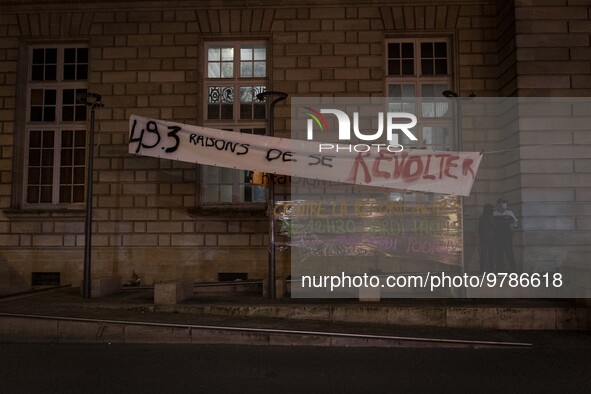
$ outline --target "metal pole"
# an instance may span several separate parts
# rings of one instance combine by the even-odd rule
[[[442,95],[452,100],[454,104],[454,111],[457,124],[457,147],[458,151],[463,150],[463,141],[462,118],[462,99],[455,91],[447,90],[441,93]],[[462,249],[464,244],[464,197],[460,195],[460,211],[462,230]],[[464,250],[462,250],[461,259],[461,274],[463,277],[466,272],[465,263],[465,255]],[[459,298],[466,298],[467,292],[465,287],[461,287],[459,293]],[[467,99],[475,97],[475,96],[472,92]]]
[[[92,228],[92,210],[93,204],[92,200],[93,192],[93,171],[94,149],[94,135],[95,109],[102,106],[100,95],[93,93],[88,93],[77,96],[78,101],[85,104],[90,107],[90,120],[89,141],[88,145],[89,149],[88,157],[87,172],[86,205],[85,232],[84,260],[83,269],[83,298],[91,298],[91,250]],[[94,98],[95,102],[89,102],[88,98]]]
[[[268,209],[269,231],[269,244],[268,267],[269,293],[269,299],[276,299],[275,270],[276,263],[275,248],[275,233],[274,206],[275,202],[274,179],[274,174],[270,173],[268,176]],[[279,96],[271,102],[269,117],[269,129],[265,135],[274,136],[274,110],[275,106],[278,102],[286,99],[288,95],[287,93],[272,91],[268,91],[257,94],[257,99],[262,101],[269,96]]]

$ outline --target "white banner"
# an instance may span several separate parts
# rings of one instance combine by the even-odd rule
[[[390,152],[385,145],[339,145],[338,151],[325,152],[320,150],[321,143],[239,133],[153,119],[132,115],[130,119],[129,153],[186,162],[330,181],[416,191],[469,196],[482,156],[477,152],[459,152],[416,150],[405,150],[401,152]]]

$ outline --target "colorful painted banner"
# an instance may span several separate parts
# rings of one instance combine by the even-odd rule
[[[296,264],[301,260],[301,256],[339,256],[344,258],[353,256],[380,257],[392,257],[409,264],[421,264],[438,263],[457,266],[461,264],[463,246],[461,202],[459,197],[441,195],[428,201],[416,202],[392,201],[374,198],[339,198],[319,200],[298,197],[297,200],[278,202],[274,209],[274,216],[280,220],[280,235],[286,239],[285,243],[292,247],[292,254],[297,253],[300,258],[292,259],[292,264]],[[390,269],[393,261],[385,260],[384,269]],[[369,259],[370,263],[376,263],[377,259]]]
[[[400,152],[390,152],[384,144],[358,145],[339,145],[339,149],[323,152],[321,143],[239,133],[153,119],[132,115],[130,119],[129,153],[194,163],[337,182],[425,192],[468,196],[477,173],[482,155],[476,152],[460,152],[413,150],[404,150]]]

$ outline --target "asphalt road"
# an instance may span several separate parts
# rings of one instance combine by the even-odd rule
[[[523,349],[366,348],[339,348],[173,345],[60,345],[0,344],[0,393],[223,393],[378,393],[467,392],[490,393],[520,392],[545,393],[591,393],[591,335],[587,333],[562,334],[535,334],[534,347]]]

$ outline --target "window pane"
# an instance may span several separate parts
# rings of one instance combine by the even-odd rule
[[[414,75],[414,61],[412,60],[402,60],[402,74],[405,75]]]
[[[62,103],[65,104],[74,104],[75,100],[74,89],[65,89],[63,90],[63,94]]]
[[[29,156],[28,165],[31,166],[39,166],[41,161],[41,155],[40,150],[30,150],[29,152]]]
[[[74,168],[74,183],[77,184],[83,184],[85,180],[85,171],[84,167],[78,167]]]
[[[414,58],[414,44],[412,43],[402,43],[402,57],[405,58]]]
[[[231,184],[233,183],[234,171],[233,169],[224,168],[220,168],[220,179],[219,183]]]
[[[221,60],[220,51],[221,51],[220,48],[216,47],[214,47],[208,49],[208,61],[217,61]]]
[[[64,149],[66,150],[62,150],[61,155],[61,165],[65,166],[72,165],[73,161],[73,154],[72,150],[68,149]]]
[[[76,61],[76,49],[74,48],[65,48],[64,53],[64,62],[67,63],[75,63]]]
[[[240,119],[252,119],[253,115],[252,114],[252,106],[249,104],[241,104],[240,107]]]
[[[84,64],[79,64],[77,67],[77,80],[84,80],[88,79],[88,66]]]
[[[53,180],[53,168],[49,167],[50,168],[46,167],[45,168],[41,168],[41,182],[39,182],[43,185],[51,185]]]
[[[60,183],[63,185],[72,183],[72,169],[70,168],[64,168],[63,164],[62,162],[62,167],[60,170]]]
[[[204,192],[204,202],[208,203],[212,203],[219,202],[219,186],[215,185],[208,184],[205,189]]]
[[[34,89],[32,90],[31,91],[31,104],[34,105],[39,105],[39,106],[43,105],[43,90],[41,89]]]
[[[28,183],[31,184],[39,184],[40,182],[41,176],[41,172],[39,168],[29,168],[28,175]]]
[[[78,48],[77,51],[77,63],[88,63],[88,48]]]
[[[221,77],[224,78],[232,78],[233,76],[233,70],[234,64],[232,63],[226,62],[222,62],[221,65]]]
[[[44,49],[40,48],[35,48],[37,49],[33,49],[32,63],[35,64],[43,64],[44,62],[45,57],[44,54]]]
[[[233,87],[229,86],[223,86],[217,87],[209,87],[208,92],[208,102],[213,103],[232,103],[234,99],[234,91]]]
[[[84,165],[85,163],[85,150],[83,149],[75,149],[74,154],[74,164],[77,165]]]
[[[242,47],[240,51],[240,60],[244,61],[247,60],[253,60],[253,51],[251,47]]]
[[[443,42],[438,42],[436,43],[435,44],[435,57],[446,58],[447,58],[447,43]]]
[[[41,166],[52,166],[53,164],[53,151],[51,150],[46,149],[42,150],[41,162]]]
[[[62,109],[62,120],[65,121],[73,121],[74,119],[74,108],[70,106],[64,106]]]
[[[221,119],[228,120],[230,120],[234,118],[233,113],[233,105],[229,104],[222,104],[221,107]]]
[[[220,63],[208,63],[208,78],[220,78],[221,74],[220,65]]]
[[[77,105],[75,108],[75,120],[78,121],[82,121],[86,120],[86,113],[87,113],[86,109],[87,109],[85,105]]]
[[[265,77],[266,75],[266,62],[262,62],[258,61],[260,62],[254,62],[254,77]]]
[[[52,187],[50,186],[41,186],[40,191],[41,191],[40,202],[43,203],[51,203],[52,201]]]
[[[388,58],[396,58],[396,59],[400,58],[400,44],[398,43],[389,43],[388,46]]]
[[[72,201],[73,203],[84,202],[85,198],[84,194],[85,194],[84,186],[82,185],[76,185],[74,186],[73,187],[73,193]]]
[[[219,186],[220,194],[220,202],[228,203],[233,202],[232,193],[232,186],[230,185],[221,185]]]
[[[266,118],[265,113],[266,113],[264,104],[255,104],[257,103],[253,104],[253,118],[256,119],[264,119]]]
[[[52,66],[46,66],[45,73],[45,80],[56,80],[57,70],[56,66],[50,65]]]
[[[56,103],[56,92],[57,91],[48,89],[44,91],[44,104],[47,105],[55,105]]]
[[[28,186],[27,189],[27,202],[30,203],[39,203],[39,187],[37,186]]]
[[[48,48],[46,49],[45,58],[45,63],[48,64],[56,64],[57,62],[57,48]]]
[[[422,60],[421,63],[421,70],[423,75],[432,75],[434,74],[433,63],[431,59],[426,59],[428,60]]]
[[[64,80],[75,80],[76,76],[76,72],[75,65],[71,64],[66,64],[68,65],[64,65]]]
[[[446,75],[447,73],[447,60],[445,59],[436,59],[435,62],[435,74],[440,75]]]
[[[389,60],[388,63],[388,74],[391,75],[400,75],[401,72],[400,67],[400,61],[396,59],[397,60]]]
[[[449,150],[449,131],[447,128],[439,127],[425,127],[422,129],[424,145],[429,149],[434,150]]]
[[[40,65],[33,65],[32,68],[32,74],[31,79],[34,81],[38,81],[43,80],[44,76],[44,66]]]
[[[31,131],[30,133],[29,146],[32,147],[41,147],[41,138],[42,134],[41,131]]]
[[[402,97],[402,86],[400,85],[389,85],[388,88],[388,96],[391,97]]]
[[[76,130],[75,137],[75,142],[74,146],[79,147],[85,147],[86,143],[86,131],[84,130]]]
[[[234,48],[230,47],[225,47],[220,51],[222,52],[221,56],[221,60],[224,61],[233,61],[234,59]]]
[[[51,122],[55,121],[55,107],[46,107],[44,111],[43,121]]]
[[[72,147],[73,145],[73,131],[69,130],[66,130],[62,132],[61,144],[62,148],[65,147]]]
[[[43,144],[42,142],[43,147],[49,148],[53,148],[54,146],[54,132],[52,131],[44,131],[43,134]]]
[[[215,105],[209,104],[207,108],[207,119],[219,119],[220,117],[219,108],[220,110],[219,105]]]
[[[252,77],[253,75],[253,63],[249,62],[241,62],[240,67],[240,76],[243,77]]]
[[[42,117],[43,111],[42,107],[34,107],[32,108],[31,109],[30,120],[33,121],[42,121],[43,119]]]
[[[219,183],[219,169],[218,167],[210,166],[204,166],[204,176],[205,180],[209,183]]]
[[[431,43],[421,43],[421,58],[433,58],[433,44]]]
[[[263,46],[255,46],[254,49],[254,59],[255,61],[260,60],[266,60],[266,48]]]
[[[71,195],[72,187],[70,186],[60,186],[60,192],[59,199],[60,203],[64,203],[71,202]]]

